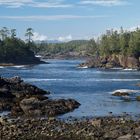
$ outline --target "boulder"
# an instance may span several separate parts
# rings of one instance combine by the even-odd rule
[[[136,99],[138,101],[140,101],[140,96],[137,96]]]
[[[55,116],[57,115],[66,113],[75,109],[76,108],[78,108],[80,104],[76,101],[72,99],[68,99],[66,100],[62,99],[58,100],[47,100],[41,101],[37,99],[32,97],[33,98],[24,99],[20,102],[20,106],[23,111],[24,112],[26,116],[39,116],[43,115],[50,116]]]
[[[131,137],[132,137],[131,134],[126,134],[128,135],[121,136],[118,138],[116,139],[119,140],[132,140]]]
[[[7,111],[5,110],[11,111],[11,115],[16,116],[22,115],[24,114],[27,116],[39,116],[43,115],[50,116],[54,116],[68,112],[73,110],[78,107],[79,107],[80,104],[76,101],[72,99],[64,100],[65,99],[55,100],[49,100],[46,94],[48,94],[51,92],[45,91],[33,85],[26,83],[19,77],[14,77],[12,78],[0,78],[0,111]]]
[[[116,96],[127,96],[131,95],[127,92],[117,92],[119,91],[115,92],[111,95]]]

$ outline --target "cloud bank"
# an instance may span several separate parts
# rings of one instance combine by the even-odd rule
[[[111,16],[105,15],[101,15],[87,16],[73,15],[51,15],[53,16],[47,15],[49,16],[43,15],[35,15],[33,16],[0,16],[0,19],[5,19],[14,20],[29,21],[37,21],[44,20],[42,21],[47,20],[58,20],[73,19],[90,19],[103,18],[107,18]]]
[[[82,5],[87,6],[89,5],[92,6],[96,5],[101,6],[120,6],[129,4],[127,0],[76,0],[72,2],[67,0],[45,0],[47,1],[41,0],[0,0],[0,5],[5,6],[8,8],[19,8],[24,6],[28,7],[43,8],[64,8],[77,7]]]

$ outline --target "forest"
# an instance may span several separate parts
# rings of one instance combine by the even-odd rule
[[[53,43],[47,43],[47,41],[38,42],[34,42],[32,39],[33,35],[33,30],[32,28],[28,28],[25,33],[25,35],[27,39],[28,40],[24,41],[16,36],[16,29],[13,29],[9,30],[8,28],[4,27],[0,30],[0,62],[3,63],[34,63],[39,62],[38,58],[35,58],[35,54],[39,54],[41,55],[46,57],[44,58],[51,58],[47,56],[49,56],[64,55],[64,57],[68,54],[72,54],[71,58],[72,57],[76,54],[77,57],[93,57],[97,56],[104,57],[108,57],[112,55],[118,55],[135,57],[135,58],[139,59],[140,55],[140,30],[138,27],[135,31],[130,31],[124,30],[121,26],[120,30],[107,30],[105,34],[102,35],[96,39],[93,38],[89,40],[75,40],[67,42]]]
[[[137,29],[133,31],[129,31],[125,30],[121,27],[119,31],[111,29],[112,30],[107,30],[105,34],[101,35],[99,38],[95,39],[93,38],[87,41],[88,40],[78,40],[62,43],[49,43],[43,42],[39,44],[37,44],[35,48],[33,50],[37,53],[39,53],[43,55],[47,54],[54,55],[59,53],[60,54],[64,54],[70,52],[75,52],[79,53],[79,57],[80,55],[87,56],[95,56],[99,55],[101,57],[107,57],[113,54],[118,55],[131,56],[137,58],[139,58],[140,56],[140,30],[138,27]]]
[[[36,58],[34,53],[30,48],[33,44],[31,40],[32,33],[32,29],[30,28],[28,28],[25,34],[27,36],[27,40],[26,42],[22,40],[21,39],[16,37],[16,29],[11,29],[10,31],[7,27],[3,27],[0,31],[0,63],[3,64],[9,64],[7,63],[16,64],[32,64],[41,63],[41,61],[37,58]]]

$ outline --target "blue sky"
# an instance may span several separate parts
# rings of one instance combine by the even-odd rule
[[[119,29],[122,25],[126,29],[130,30],[140,25],[140,0],[0,0],[0,27],[16,28],[19,37],[24,38],[24,35],[26,28],[31,27],[34,29],[34,40],[55,39],[62,41],[67,41],[73,39],[87,39],[98,36],[106,31],[106,29],[110,29],[112,28]]]

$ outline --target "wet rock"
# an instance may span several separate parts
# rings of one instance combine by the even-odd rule
[[[91,124],[96,127],[100,127],[101,125],[101,120],[94,120],[90,122],[92,123]]]
[[[127,96],[131,95],[127,92],[116,92],[111,95],[115,96]]]
[[[140,96],[137,96],[136,99],[138,101],[140,101]]]
[[[45,100],[41,101],[33,97],[32,98],[24,99],[20,102],[20,106],[24,113],[28,116],[37,116],[35,115],[39,116],[44,115],[51,116],[55,116],[61,114],[66,113],[75,109],[76,108],[78,108],[80,104],[76,101],[72,99],[64,100],[65,99],[55,100]]]
[[[128,135],[121,136],[118,138],[116,139],[119,140],[132,140],[131,137],[132,137],[131,134],[126,134]]]
[[[140,138],[140,127],[136,128],[135,129],[135,135],[138,135]]]
[[[137,83],[136,86],[140,87],[140,83]]]
[[[113,68],[120,67],[126,69],[124,68],[139,69],[140,65],[140,61],[137,58],[128,56],[118,55],[111,55],[107,57],[95,57],[88,60],[84,63],[80,64],[81,67],[85,67],[86,66],[90,68]]]
[[[46,94],[48,94],[51,92],[45,91],[35,86],[24,82],[20,77],[16,76],[17,77],[9,78],[1,78],[0,76],[0,111],[3,111],[7,110],[11,111],[11,115],[17,117],[21,115],[32,116],[42,116],[40,115],[55,116],[61,114],[66,113],[75,109],[76,108],[78,108],[80,104],[76,101],[72,99],[68,99],[66,100],[62,99],[58,100],[49,100]]]
[[[7,123],[7,119],[2,117],[0,117],[0,123],[1,125],[5,125]]]

